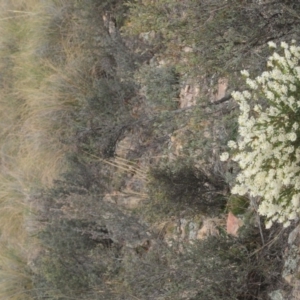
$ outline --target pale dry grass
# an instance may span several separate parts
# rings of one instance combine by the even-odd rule
[[[68,27],[63,28],[64,23],[72,22],[72,13],[67,8],[72,6],[72,1],[7,0],[0,0],[0,160],[0,299],[18,300],[31,299],[32,280],[27,263],[28,253],[36,242],[26,229],[26,222],[34,212],[30,206],[28,200],[32,191],[43,186],[50,186],[55,178],[67,168],[64,158],[70,147],[65,141],[73,134],[71,115],[73,111],[79,108],[81,104],[79,100],[89,92],[90,84],[81,73],[80,63],[83,53],[71,43],[71,36],[68,36]],[[55,54],[52,50],[52,45],[57,45],[55,49]]]
[[[28,267],[24,249],[17,245],[13,245],[13,246],[3,242],[1,242],[0,261],[1,268],[0,269],[0,300],[27,300],[32,299],[30,293],[33,288],[31,275]]]
[[[28,208],[24,200],[25,196],[24,188],[17,179],[13,177],[9,174],[3,174],[3,171],[0,175],[0,220],[1,240],[12,241],[25,242],[26,237],[26,233],[24,229],[24,218],[27,212],[28,212]]]
[[[116,168],[117,170],[122,171],[128,173],[134,174],[136,178],[137,178],[145,182],[149,182],[148,175],[148,169],[144,168],[141,168],[137,163],[118,156],[115,157],[111,159],[104,159],[95,155],[90,154],[86,152],[85,153],[86,155],[91,158],[102,162],[106,164]]]

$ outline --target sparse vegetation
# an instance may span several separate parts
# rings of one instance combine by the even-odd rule
[[[256,224],[255,208],[250,198],[231,195],[230,190],[240,169],[232,162],[221,163],[219,156],[229,141],[238,136],[238,107],[228,94],[238,86],[243,89],[238,72],[246,67],[254,74],[261,72],[267,57],[266,46],[268,41],[299,38],[299,5],[292,1],[274,1],[264,4],[254,1],[177,1],[53,0],[0,0],[0,300],[67,299],[93,300],[98,299],[245,299],[250,300],[267,299],[268,292],[284,286],[280,275],[283,265],[283,254],[291,228],[283,229],[277,225],[268,230]],[[216,236],[200,239],[195,228],[176,224],[190,217],[200,221],[209,216],[222,219],[227,211],[244,216],[245,221],[238,238],[228,236],[223,225],[218,225]],[[227,94],[221,99],[215,99],[219,78],[228,79]],[[186,227],[193,239],[184,236]]]

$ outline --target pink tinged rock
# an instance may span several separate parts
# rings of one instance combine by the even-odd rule
[[[243,221],[238,218],[231,212],[229,212],[227,219],[227,233],[237,237],[238,236],[238,232],[239,228],[243,225]]]
[[[218,81],[218,90],[216,96],[216,100],[220,100],[222,98],[226,95],[226,93],[228,86],[228,79],[226,78],[220,78]]]

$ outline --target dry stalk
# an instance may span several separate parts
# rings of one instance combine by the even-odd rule
[[[147,171],[143,170],[142,170],[138,167],[134,167],[136,166],[132,165],[132,162],[126,159],[120,157],[116,157],[115,156],[114,161],[106,160],[108,159],[103,159],[95,155],[89,153],[85,151],[82,151],[89,156],[94,158],[109,165],[117,168],[124,171],[134,173],[138,176],[137,177],[144,181],[148,182],[148,180]]]

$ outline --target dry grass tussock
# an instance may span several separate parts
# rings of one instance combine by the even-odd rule
[[[58,175],[67,168],[64,158],[70,147],[68,141],[74,132],[72,114],[82,105],[81,100],[87,96],[92,84],[85,75],[86,69],[81,63],[84,53],[72,43],[72,21],[72,7],[76,1],[0,0],[0,230],[1,234],[0,243],[0,299],[30,299],[28,292],[31,288],[30,276],[26,272],[26,254],[34,240],[25,229],[25,218],[32,212],[28,205],[28,200],[31,191],[45,185],[49,186]]]
[[[31,275],[28,268],[25,253],[27,252],[19,245],[14,245],[12,246],[7,244],[1,243],[0,260],[1,269],[0,270],[0,299],[19,300],[27,300],[32,299],[29,293],[32,289]]]

